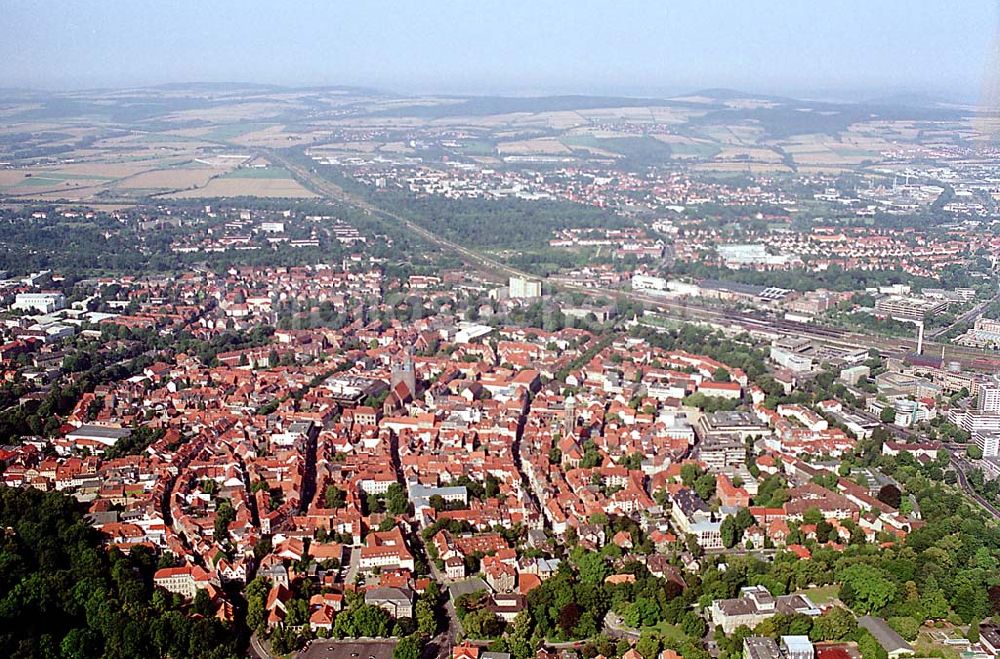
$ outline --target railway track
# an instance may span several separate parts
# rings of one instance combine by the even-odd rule
[[[345,190],[276,150],[266,150],[267,157],[284,167],[304,184],[322,195],[335,200],[345,201],[385,220],[394,222],[431,244],[459,255],[470,263],[495,274],[533,279],[543,279],[550,289],[578,292],[591,297],[621,297],[675,316],[680,320],[690,320],[743,326],[750,330],[754,329],[817,339],[841,346],[857,348],[875,348],[884,354],[899,355],[916,350],[915,339],[882,337],[855,333],[846,329],[705,307],[636,292],[607,288],[593,288],[549,277],[543,278],[512,267],[493,258],[442,237],[428,229],[396,213],[377,207],[366,200]],[[983,365],[976,366],[974,361],[990,355],[985,352],[953,345],[925,342],[925,353],[930,354],[945,354],[948,361],[959,361],[968,367],[982,369]]]

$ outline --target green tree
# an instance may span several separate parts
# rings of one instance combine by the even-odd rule
[[[437,618],[434,608],[433,603],[421,597],[417,602],[415,608],[415,615],[417,623],[417,628],[420,633],[428,636],[432,636],[436,633],[438,625]]]
[[[341,509],[346,503],[346,493],[342,490],[334,485],[328,485],[325,491],[325,504],[328,509]]]
[[[694,639],[701,639],[707,632],[707,625],[704,619],[693,612],[689,612],[684,615],[681,626],[685,634]]]
[[[911,641],[915,640],[919,632],[921,622],[914,618],[905,616],[894,616],[887,619],[888,625],[907,641]]]
[[[893,407],[889,405],[884,406],[880,413],[879,418],[882,423],[890,424],[894,422],[896,418],[896,411]]]
[[[833,641],[846,639],[854,633],[857,628],[856,618],[846,609],[839,607],[834,607],[815,619],[809,635],[813,641]]]
[[[862,630],[858,642],[858,648],[863,659],[888,659],[888,655],[875,638],[866,630]]]
[[[895,509],[899,509],[902,501],[902,494],[898,487],[890,483],[883,486],[879,491],[877,495],[878,500]]]
[[[485,608],[481,608],[467,614],[462,621],[462,625],[467,637],[475,639],[489,639],[498,637],[503,633],[505,625],[503,621],[492,612]]]
[[[640,637],[636,644],[635,649],[644,659],[656,659],[659,655],[662,649],[662,643],[659,635],[652,633],[644,632]]]
[[[199,589],[196,594],[192,606],[192,610],[196,613],[204,617],[210,617],[213,613],[213,606],[211,598],[206,589]]]
[[[597,553],[583,550],[579,550],[579,555],[575,561],[582,582],[592,584],[601,584],[608,575],[609,572],[607,564],[603,556]]]
[[[694,484],[694,489],[700,498],[707,501],[709,499],[715,494],[717,479],[711,474],[704,474],[697,479]]]
[[[721,382],[731,382],[731,377],[729,372],[726,368],[720,367],[714,371],[713,376],[713,380]]]
[[[740,539],[737,535],[737,525],[734,517],[730,516],[724,519],[720,526],[720,532],[723,545],[727,548],[731,548],[735,546]]]
[[[245,590],[245,595],[247,602],[247,626],[252,630],[257,630],[262,628],[266,619],[266,600],[270,587],[270,583],[266,578],[258,576],[248,584]]]
[[[387,512],[392,515],[400,515],[406,513],[408,508],[408,499],[405,491],[399,483],[391,483],[385,495],[386,507]]]
[[[888,605],[895,593],[895,585],[878,569],[869,565],[859,563],[850,566],[843,571],[840,576],[844,586],[849,587],[853,596],[851,602],[847,602],[851,607],[863,613],[871,613],[879,611]],[[844,596],[842,588],[841,596],[842,600]]]
[[[221,542],[228,538],[228,526],[236,517],[236,513],[231,503],[228,499],[224,499],[218,505],[216,509],[216,517],[214,525],[214,537]]]
[[[422,651],[422,644],[418,637],[412,635],[401,638],[394,648],[393,655],[393,659],[419,659]]]
[[[820,523],[823,519],[821,511],[815,507],[811,507],[803,512],[803,523],[807,524],[816,525]]]

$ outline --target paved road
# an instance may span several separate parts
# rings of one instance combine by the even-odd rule
[[[447,592],[447,579],[437,568],[433,561],[429,559],[426,548],[426,544],[421,533],[417,532],[416,536],[429,566],[432,578],[441,586],[444,591],[445,602],[446,628],[428,642],[428,648],[425,652],[425,658],[434,657],[445,659],[451,656],[452,649],[455,645],[462,628],[453,604]]]
[[[250,639],[249,652],[256,659],[275,659],[273,655],[270,654],[268,650],[262,642],[257,633],[253,632]]]
[[[640,636],[639,631],[625,626],[619,615],[610,610],[606,615],[604,621],[604,629],[612,638],[624,638],[635,642]]]
[[[347,570],[343,581],[347,584],[353,584],[360,570],[360,548],[349,547],[350,556]]]

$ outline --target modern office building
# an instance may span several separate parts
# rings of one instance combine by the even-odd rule
[[[882,318],[892,318],[918,321],[922,321],[931,316],[947,309],[950,304],[949,300],[931,299],[890,295],[877,300],[875,304],[875,315]]]

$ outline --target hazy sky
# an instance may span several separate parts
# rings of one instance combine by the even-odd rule
[[[300,85],[355,84],[405,91],[533,93],[537,92],[646,93],[716,87],[768,92],[863,92],[929,91],[977,98],[985,74],[997,66],[988,64],[998,25],[997,0],[771,0],[680,1],[494,0],[488,2],[428,0],[373,1],[239,0],[98,0],[84,1],[0,0],[0,87],[73,88],[197,81],[248,81]]]

